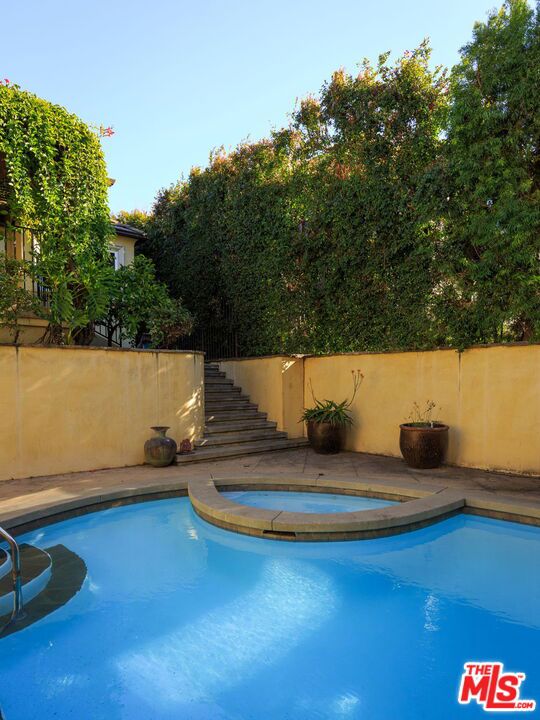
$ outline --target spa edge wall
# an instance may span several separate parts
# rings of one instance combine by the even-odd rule
[[[369,353],[297,357],[276,357],[222,362],[221,366],[247,391],[267,414],[292,436],[302,435],[303,427],[297,423],[304,401],[307,406],[312,405],[311,384],[316,398],[340,401],[352,395],[352,370],[360,369],[365,377],[351,408],[355,425],[348,433],[346,448],[355,451],[399,457],[399,424],[407,420],[414,402],[422,406],[430,399],[438,406],[433,416],[450,425],[448,462],[455,465],[528,474],[540,474],[540,345],[499,345],[473,348],[462,353],[452,350],[443,350],[419,352]],[[290,362],[295,370],[291,373],[287,366]]]
[[[204,424],[203,388],[204,358],[199,352],[147,351],[91,348],[7,346],[0,346],[0,480],[133,465],[144,463],[143,444],[152,434],[151,425],[169,425],[169,435],[179,442],[186,437],[191,439],[201,436]]]

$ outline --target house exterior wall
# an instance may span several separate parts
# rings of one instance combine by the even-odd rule
[[[540,474],[540,345],[531,345],[503,345],[472,348],[462,353],[452,350],[417,352],[365,353],[296,358],[281,357],[226,361],[221,364],[239,386],[243,387],[282,429],[293,427],[302,410],[298,408],[299,382],[306,407],[312,405],[311,384],[317,398],[340,401],[352,395],[352,370],[360,369],[365,377],[351,409],[355,424],[347,434],[346,449],[355,451],[399,457],[399,424],[406,421],[415,400],[422,408],[429,399],[437,404],[434,417],[450,425],[448,462],[455,465],[528,474]],[[278,371],[289,360],[294,362],[294,373],[287,375]]]
[[[169,435],[179,442],[185,438],[194,439],[202,434],[204,423],[203,377],[204,359],[201,353],[173,351],[146,351],[98,348],[0,346],[0,480],[142,464],[144,460],[143,448],[145,440],[152,436],[151,425],[170,425]]]
[[[116,234],[115,238],[111,241],[111,245],[113,248],[116,247],[122,248],[123,252],[123,265],[127,266],[133,262],[135,254],[135,244],[136,240],[133,238],[119,234]]]

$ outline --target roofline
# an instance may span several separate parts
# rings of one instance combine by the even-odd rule
[[[124,224],[118,223],[113,223],[112,227],[117,235],[121,235],[133,238],[139,240],[146,238],[146,234],[141,230],[132,226]]]

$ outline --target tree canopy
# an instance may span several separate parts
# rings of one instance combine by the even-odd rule
[[[258,142],[243,143],[230,153],[215,150],[206,169],[194,168],[188,178],[159,193],[151,217],[144,221],[148,238],[143,251],[154,260],[159,276],[176,296],[181,296],[202,325],[231,309],[243,353],[314,352],[424,348],[540,338],[538,254],[539,250],[539,15],[523,0],[509,0],[484,23],[478,23],[452,74],[431,65],[428,41],[391,63],[387,52],[374,65],[365,60],[357,76],[338,70],[316,96],[305,98],[295,109],[289,126]]]

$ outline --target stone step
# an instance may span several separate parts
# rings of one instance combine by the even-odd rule
[[[205,379],[205,384],[207,387],[212,386],[216,386],[220,388],[231,386],[234,384],[232,379],[219,377],[209,377]]]
[[[249,419],[236,420],[214,421],[205,427],[205,435],[212,434],[232,433],[243,430],[270,429],[274,429],[277,427],[277,423],[263,419],[257,419],[247,418]]]
[[[204,391],[207,392],[227,392],[233,389],[236,391],[241,391],[241,388],[239,386],[235,386],[231,380],[227,382],[228,378],[216,378],[217,382],[209,383],[205,380]]]
[[[205,362],[204,365],[205,371],[208,370],[219,370],[219,364],[217,363],[209,362]]]
[[[256,410],[258,406],[246,400],[242,400],[230,399],[232,400],[212,401],[205,402],[205,413],[220,411],[221,410],[231,410],[235,409]]]
[[[226,397],[241,397],[249,400],[249,396],[241,393],[241,389],[237,387],[230,387],[225,390],[205,389],[205,400],[228,398]]]
[[[225,404],[240,402],[244,402],[250,403],[250,399],[248,395],[234,394],[230,395],[226,394],[221,396],[214,395],[209,397],[205,396],[205,403],[206,405],[214,403],[227,403]]]
[[[304,438],[297,438],[295,439],[281,439],[270,441],[256,441],[227,446],[219,446],[204,448],[197,448],[191,453],[184,455],[177,455],[177,463],[182,464],[192,462],[201,462],[209,460],[217,460],[257,453],[261,453],[280,450],[285,450],[293,448],[306,446],[308,441]]]
[[[270,440],[274,439],[287,438],[286,432],[279,432],[272,428],[262,428],[257,430],[245,430],[236,432],[218,433],[210,434],[195,442],[195,447],[209,447],[219,445],[239,444],[259,440]]]
[[[267,415],[266,413],[260,412],[253,410],[220,410],[215,412],[210,412],[206,411],[205,418],[206,422],[221,421],[236,420],[259,419],[266,419]]]

